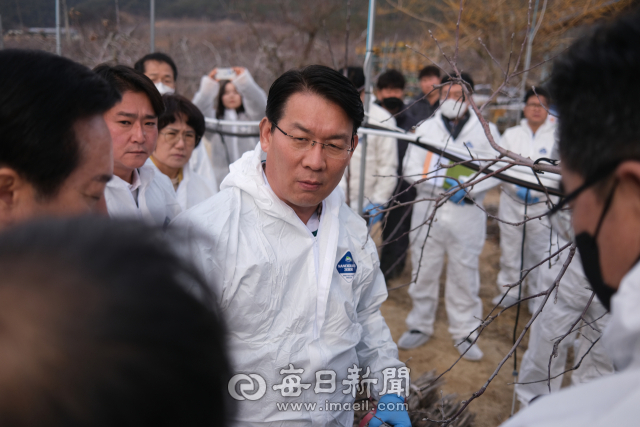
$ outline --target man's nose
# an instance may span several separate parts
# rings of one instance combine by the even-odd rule
[[[132,132],[132,138],[133,142],[142,143],[146,141],[146,133],[143,128],[142,124],[140,121],[136,121],[134,124]]]
[[[324,153],[322,144],[316,142],[305,154],[303,161],[303,166],[308,167],[313,170],[322,170],[325,168],[326,164],[325,154]]]

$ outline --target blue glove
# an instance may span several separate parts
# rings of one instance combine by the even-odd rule
[[[370,215],[369,220],[369,225],[373,225],[383,219],[384,213],[380,212],[383,208],[383,206],[377,206],[373,203],[369,203],[363,210],[363,213]]]
[[[538,197],[532,197],[530,192],[527,188],[519,186],[515,186],[517,187],[517,191],[516,195],[523,201],[528,204],[536,203],[540,202]]]
[[[462,189],[452,194],[454,195],[450,196],[449,200],[457,204],[460,204],[465,196],[466,196],[466,192]],[[454,180],[450,178],[446,178],[444,181],[452,187],[448,190],[450,191],[454,191],[456,187],[459,187],[458,183]]]
[[[378,407],[376,413],[369,423],[369,427],[380,427],[383,421],[388,424],[398,427],[411,427],[411,423],[406,407],[404,398],[401,397],[395,394],[386,394],[381,397],[378,403]]]

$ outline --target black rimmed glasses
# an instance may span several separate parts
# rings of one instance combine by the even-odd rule
[[[618,161],[600,168],[589,178],[575,190],[562,199],[559,203],[552,208],[548,213],[549,220],[554,231],[562,238],[567,241],[573,241],[575,237],[572,224],[572,210],[569,206],[569,203],[574,200],[587,189],[606,178],[619,166],[622,161]]]
[[[284,135],[290,138],[293,148],[300,151],[308,151],[317,144],[320,144],[324,153],[330,158],[339,160],[343,160],[347,159],[349,152],[353,151],[353,147],[354,135],[352,134],[351,139],[338,140],[328,143],[314,141],[308,138],[293,136],[283,131],[277,124],[273,123],[274,126]]]

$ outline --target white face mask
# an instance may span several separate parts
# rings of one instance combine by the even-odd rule
[[[441,102],[439,108],[442,115],[450,119],[454,119],[462,117],[466,113],[468,108],[468,104],[460,100],[446,99],[445,101]]]
[[[167,94],[171,94],[175,93],[175,89],[170,87],[166,85],[161,82],[157,82],[159,83],[155,83],[155,85],[161,95]]]

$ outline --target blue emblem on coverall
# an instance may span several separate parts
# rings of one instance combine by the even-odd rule
[[[340,261],[338,263],[336,268],[338,272],[343,279],[349,283],[353,281],[357,270],[357,266],[352,256],[350,251],[347,251]]]

